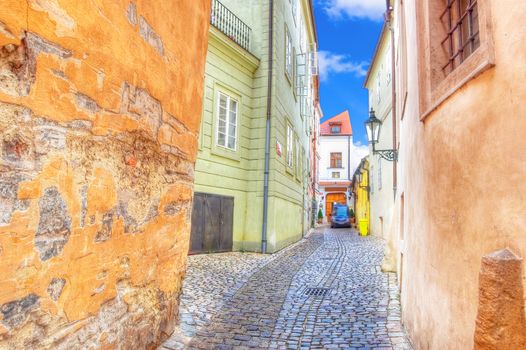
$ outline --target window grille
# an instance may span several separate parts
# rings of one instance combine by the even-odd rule
[[[444,26],[446,31],[446,35],[441,44],[445,51],[448,57],[447,63],[442,68],[443,72],[447,75],[460,65],[466,59],[480,46],[477,0],[444,0],[447,6],[440,16],[440,19]]]

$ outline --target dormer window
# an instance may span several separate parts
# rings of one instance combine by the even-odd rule
[[[330,124],[331,128],[331,134],[340,134],[341,132],[341,124],[337,123],[339,124]]]

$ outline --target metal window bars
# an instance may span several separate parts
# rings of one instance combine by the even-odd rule
[[[446,37],[442,40],[441,44],[448,56],[447,63],[441,67],[446,75],[450,73],[472,54],[480,46],[477,0],[444,0],[446,3],[446,7],[440,16],[440,19],[444,25],[446,32]]]
[[[250,51],[251,28],[226,7],[218,0],[212,0],[211,17],[210,23],[220,31],[247,51]]]

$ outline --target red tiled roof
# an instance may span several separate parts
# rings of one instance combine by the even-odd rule
[[[321,124],[320,129],[320,134],[323,136],[332,135],[336,136],[341,135],[348,136],[352,136],[352,128],[350,120],[349,112],[347,110],[327,120]],[[331,133],[331,127],[335,124],[341,124],[341,132],[337,134]]]

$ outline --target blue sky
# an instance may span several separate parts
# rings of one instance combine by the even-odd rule
[[[368,107],[368,98],[367,91],[363,87],[364,78],[374,51],[382,26],[382,17],[385,10],[385,0],[313,0],[314,4],[319,44],[320,75],[321,79],[320,94],[321,105],[324,113],[324,120],[348,109],[351,117],[355,143],[367,144],[364,122],[367,117]]]

